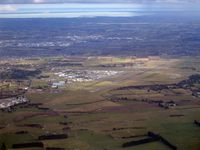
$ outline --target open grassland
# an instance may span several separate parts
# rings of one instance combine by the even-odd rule
[[[170,148],[158,141],[146,144],[128,148],[123,148],[122,144],[128,142],[146,138],[149,131],[159,134],[181,150],[198,150],[200,147],[200,127],[194,124],[194,120],[200,120],[200,98],[193,96],[190,90],[181,88],[173,89],[165,89],[158,91],[143,89],[116,90],[117,88],[131,86],[177,83],[188,78],[191,75],[200,73],[200,62],[198,58],[173,58],[175,59],[153,57],[149,58],[137,58],[133,57],[125,58],[108,57],[72,58],[58,57],[60,58],[49,58],[34,60],[20,60],[17,64],[24,65],[28,65],[32,64],[44,67],[42,73],[50,75],[48,78],[37,78],[32,79],[32,84],[25,96],[33,103],[43,103],[38,107],[25,107],[17,106],[12,113],[4,112],[0,112],[0,143],[5,143],[7,148],[11,150],[13,144],[28,142],[35,142],[40,141],[44,144],[44,148],[29,148],[29,150],[38,150],[50,147],[66,148],[65,150],[156,150],[170,150]],[[86,82],[76,82],[65,85],[56,89],[51,89],[50,85],[47,89],[37,89],[37,87],[46,87],[49,80],[60,79],[53,74],[57,72],[67,68],[85,69],[114,70],[123,71],[118,75],[105,78],[96,81]],[[68,138],[64,139],[44,140],[38,140],[39,136],[50,134],[67,134]],[[168,109],[159,107],[157,103],[150,102],[154,100],[156,101],[161,100],[165,102],[173,100],[178,106]],[[56,67],[50,63],[69,62],[80,62],[84,65],[80,67],[66,66]],[[117,101],[117,98],[127,97],[127,100],[123,100]],[[195,88],[199,88],[199,84],[195,84]],[[45,67],[48,61],[49,69]],[[22,134],[21,131],[27,131]],[[28,148],[18,149],[25,150]]]

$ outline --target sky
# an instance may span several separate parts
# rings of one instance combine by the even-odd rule
[[[151,14],[148,12],[159,11],[200,11],[200,0],[0,0],[0,18],[43,18],[56,17],[54,18],[63,17],[69,18],[78,17],[95,17],[100,16],[125,17],[143,15]]]
[[[70,3],[68,2],[74,3],[78,3],[76,2],[81,3],[153,3],[151,2],[156,3],[197,3],[200,1],[198,0],[0,0],[0,3],[3,4],[14,4],[19,3],[23,4],[28,3]]]

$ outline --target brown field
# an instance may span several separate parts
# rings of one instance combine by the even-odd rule
[[[11,112],[0,112],[0,143],[5,143],[8,150],[13,150],[12,145],[14,144],[38,141],[38,136],[45,134],[60,134],[64,133],[68,134],[68,139],[46,140],[42,141],[44,145],[44,149],[47,147],[52,147],[65,148],[65,150],[136,150],[164,150],[171,149],[159,141],[123,149],[122,144],[126,142],[138,140],[147,137],[147,132],[151,131],[160,135],[181,150],[200,150],[200,127],[194,124],[194,120],[200,120],[200,97],[194,97],[189,89],[178,88],[176,89],[164,89],[160,91],[141,89],[116,90],[117,88],[122,87],[142,85],[167,84],[176,83],[187,79],[190,75],[199,74],[200,70],[200,65],[199,58],[176,58],[172,59],[168,58],[139,58],[131,57],[127,58],[123,57],[75,58],[61,57],[63,58],[53,58],[39,59],[38,61],[28,60],[14,60],[19,64],[30,64],[38,66],[43,66],[42,74],[49,74],[48,78],[41,79],[31,78],[33,84],[25,95],[29,99],[31,103],[42,103],[41,107],[48,108],[48,110],[39,109],[38,107],[26,107],[16,106],[15,111]],[[49,80],[64,80],[53,74],[67,68],[88,70],[86,69],[121,71],[120,74],[88,82],[76,82],[65,85],[56,89],[49,87],[45,89],[37,89],[38,86],[48,85]],[[68,60],[82,63],[83,67],[60,67],[48,66],[49,68],[44,67],[46,63],[56,60]],[[158,104],[150,101],[158,101],[161,100],[165,102],[174,101],[178,106],[167,109],[158,106]],[[20,131],[27,131],[27,134],[15,134]],[[129,100],[116,100],[124,96]],[[39,150],[40,148],[27,148],[32,150]],[[105,67],[101,65],[113,65]],[[200,87],[196,84],[196,88]],[[114,67],[113,64],[118,64]]]

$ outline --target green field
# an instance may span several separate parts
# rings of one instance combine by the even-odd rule
[[[200,73],[200,65],[199,58],[162,58],[106,57],[92,58],[69,58],[61,57],[57,58],[47,58],[36,61],[28,60],[19,60],[17,64],[30,64],[43,67],[42,74],[48,74],[50,78],[33,78],[29,91],[26,93],[26,97],[33,103],[42,103],[42,107],[49,108],[49,110],[44,110],[33,107],[27,107],[23,108],[18,105],[12,113],[0,112],[0,144],[5,142],[7,149],[11,150],[13,144],[38,141],[38,136],[46,134],[68,134],[69,138],[60,140],[43,140],[44,147],[54,147],[65,148],[65,150],[158,150],[169,150],[171,149],[159,141],[123,149],[122,144],[126,142],[137,140],[147,137],[147,132],[151,131],[160,135],[166,139],[180,150],[200,150],[200,127],[194,124],[194,120],[200,120],[200,97],[193,97],[190,90],[181,88],[157,91],[148,91],[145,89],[115,90],[120,87],[140,85],[166,84],[179,82],[186,79],[191,75]],[[57,89],[53,89],[48,84],[49,80],[60,80],[54,73],[67,69],[81,69],[106,70],[123,71],[118,75],[100,79],[95,81],[71,83]],[[67,66],[57,67],[49,65],[49,69],[44,67],[46,63],[50,64],[57,59],[61,61],[68,60],[80,62],[84,65],[80,67]],[[156,103],[147,103],[151,100],[162,100],[165,102],[172,100],[178,104],[177,106],[169,109],[160,108]],[[136,101],[113,101],[110,99],[113,95],[114,98],[126,97]],[[114,67],[102,67],[101,64],[118,64]],[[26,126],[28,124],[40,124],[42,128]],[[27,134],[15,134],[20,131],[27,131]],[[26,148],[28,149],[38,150],[41,148]],[[199,89],[199,84],[196,84],[194,88]],[[128,63],[128,67],[119,65]],[[147,98],[147,102],[141,101]]]

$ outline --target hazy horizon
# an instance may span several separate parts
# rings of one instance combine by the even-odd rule
[[[130,17],[144,15],[161,12],[172,12],[174,11],[186,13],[184,12],[194,12],[198,14],[200,11],[200,6],[192,3],[160,3],[135,3],[131,2],[127,3],[120,3],[122,2],[116,3],[50,3],[52,4],[46,3],[39,3],[39,0],[38,3],[28,3],[30,4],[25,3],[19,4],[15,3],[9,4],[4,4],[0,3],[0,18],[65,18],[88,17]]]

